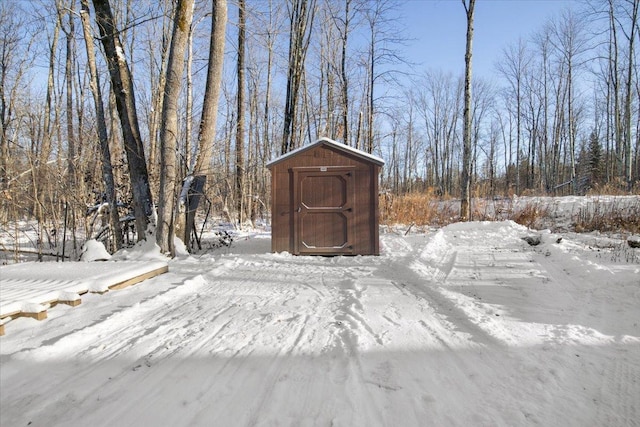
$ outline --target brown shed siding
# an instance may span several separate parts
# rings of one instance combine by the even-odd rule
[[[287,251],[296,254],[346,254],[379,255],[378,177],[382,161],[373,160],[351,149],[343,149],[331,140],[320,140],[308,148],[276,160],[269,164],[272,175],[272,252]]]

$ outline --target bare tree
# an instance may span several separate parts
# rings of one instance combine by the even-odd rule
[[[227,17],[227,0],[214,0],[212,6],[212,24],[209,51],[207,80],[198,137],[198,145],[193,170],[193,174],[206,174],[210,169],[211,160],[213,155],[213,145],[215,138],[218,104],[222,79],[222,67],[223,63]]]
[[[106,200],[109,205],[109,219],[116,250],[122,248],[123,240],[119,225],[119,216],[117,208],[117,199],[106,123],[100,82],[97,70],[96,59],[90,22],[90,13],[88,0],[81,0],[81,20],[86,47],[87,59],[90,75],[90,86],[93,97],[96,114],[96,124],[102,163],[102,176],[104,183]]]
[[[49,159],[52,147],[52,129],[51,118],[53,106],[54,88],[54,77],[56,62],[56,54],[59,36],[60,28],[59,20],[56,20],[55,26],[53,32],[53,36],[51,42],[48,47],[49,60],[48,63],[47,84],[46,99],[45,99],[43,123],[43,137],[40,155],[40,163],[45,164]]]
[[[74,129],[73,86],[73,81],[75,69],[75,26],[73,12],[74,0],[70,0],[69,4],[62,4],[60,0],[56,0],[56,6],[60,27],[66,35],[65,79],[66,97],[66,110],[67,150],[67,180],[69,188],[74,188],[76,183],[76,138]],[[63,21],[65,17],[68,18],[68,26],[64,25]]]
[[[555,184],[555,178],[553,158],[552,142],[552,138],[550,134],[550,119],[552,115],[551,95],[553,82],[551,70],[551,55],[550,34],[547,27],[534,36],[534,43],[536,47],[538,59],[536,68],[529,73],[531,81],[535,82],[538,89],[536,96],[539,100],[540,106],[542,110],[540,121],[537,131],[537,135],[539,140],[539,162],[541,185],[548,192]]]
[[[277,18],[280,12],[280,9],[274,9],[271,0],[269,2],[269,21],[266,27],[266,44],[268,57],[266,65],[267,69],[266,86],[265,90],[263,127],[264,151],[265,156],[269,156],[271,145],[270,123],[271,121],[270,109],[272,86],[272,71],[274,59],[274,50],[275,40],[279,30],[276,23],[278,20]]]
[[[153,214],[153,205],[142,139],[140,133],[136,108],[133,83],[131,73],[122,47],[108,0],[93,0],[98,25],[111,77],[111,87],[116,101],[127,158],[133,198],[133,206],[138,234],[138,240],[145,240],[149,225],[155,225]]]
[[[244,161],[245,119],[245,107],[244,103],[245,91],[245,29],[246,23],[245,10],[246,6],[244,0],[239,0],[238,9],[238,30],[237,75],[237,113],[236,144],[235,149],[236,153],[235,164],[236,164],[235,179],[236,210],[237,212],[239,225],[242,225],[244,209],[244,195],[245,167]]]
[[[569,11],[564,11],[562,17],[554,21],[551,26],[552,36],[550,40],[556,51],[561,64],[566,67],[566,78],[565,82],[566,92],[566,109],[567,141],[568,145],[566,152],[569,157],[569,164],[570,180],[573,193],[576,193],[576,161],[577,117],[575,107],[576,96],[575,95],[575,80],[579,69],[583,63],[581,56],[587,48],[587,40],[585,37],[583,25],[575,14]]]
[[[191,203],[189,192],[196,184],[203,192],[207,174],[210,174],[211,162],[213,157],[219,96],[221,87],[227,17],[227,0],[213,0],[212,6],[211,27],[206,85],[198,136],[198,143],[193,166],[188,176],[184,181],[180,195],[176,225],[176,235],[188,244],[195,214],[199,201],[199,197],[195,197]]]
[[[289,62],[287,80],[286,98],[284,116],[284,126],[281,153],[283,154],[295,148],[295,143],[291,139],[296,127],[297,106],[299,99],[299,93],[303,76],[306,56],[311,37],[312,30],[315,12],[315,0],[289,0],[289,14],[290,28],[289,51]]]
[[[422,88],[419,95],[418,107],[428,142],[428,151],[432,160],[430,169],[433,176],[430,180],[436,188],[438,193],[445,194],[451,194],[453,188],[452,175],[452,165],[457,135],[457,127],[460,117],[460,107],[461,87],[457,80],[450,74],[439,71],[427,72],[419,84]]]
[[[159,142],[164,98],[166,83],[169,51],[169,47],[171,42],[172,28],[171,13],[164,13],[161,19],[154,19],[150,21],[151,26],[149,30],[152,35],[145,41],[148,64],[146,70],[149,77],[148,83],[149,97],[146,102],[149,107],[146,119],[148,135],[149,174],[153,182],[157,182],[158,170]],[[169,3],[170,8],[173,0],[165,0],[157,5]]]
[[[184,153],[183,164],[183,172],[186,176],[192,165],[192,145],[191,141],[193,136],[193,130],[194,84],[193,66],[194,58],[194,34],[198,25],[206,18],[210,18],[211,13],[210,11],[199,17],[196,21],[191,23],[188,34],[186,66],[186,96],[185,133]]]
[[[603,59],[599,64],[601,70],[595,70],[601,83],[606,106],[600,109],[603,113],[605,140],[604,166],[607,180],[623,179],[629,191],[633,183],[633,140],[634,128],[632,115],[635,109],[634,105],[637,101],[638,95],[632,88],[638,84],[637,71],[636,39],[638,38],[638,0],[593,0],[588,2],[590,15],[607,21],[607,29],[606,52],[601,53]],[[639,145],[636,140],[636,151]]]
[[[471,176],[471,187],[474,187],[478,180],[478,160],[479,156],[478,149],[488,158],[492,157],[481,142],[481,136],[484,132],[487,115],[493,107],[495,96],[493,88],[486,80],[480,79],[474,79],[472,88],[474,96],[473,96],[471,109],[472,121],[471,139],[472,145]]]
[[[16,105],[17,95],[25,83],[23,79],[32,61],[28,55],[30,40],[25,44],[23,39],[26,35],[23,28],[24,24],[23,15],[19,12],[14,4],[2,2],[0,6],[0,187],[4,189],[9,188],[10,166],[10,153],[15,131],[16,119]]]
[[[625,139],[624,142],[625,151],[624,174],[627,185],[627,190],[631,191],[633,183],[632,167],[633,163],[632,120],[631,114],[632,106],[634,68],[636,64],[635,45],[638,28],[638,12],[640,0],[626,0],[630,9],[626,12],[629,18],[629,32],[625,31],[625,35],[628,39],[627,70],[626,68],[625,89],[624,120],[625,125],[624,132]]]
[[[333,20],[339,34],[340,42],[340,66],[341,108],[342,130],[342,139],[345,144],[350,145],[349,134],[349,80],[347,72],[347,52],[349,35],[352,30],[353,22],[357,11],[353,6],[353,0],[344,0],[343,15],[341,16],[337,14],[333,16]]]
[[[158,220],[156,240],[162,251],[174,254],[173,238],[174,234],[173,225],[177,170],[178,106],[178,100],[182,85],[182,80],[185,62],[185,52],[187,44],[189,30],[192,21],[194,5],[193,0],[178,0],[174,14],[174,22],[168,62],[166,84],[164,95],[160,139],[160,178]]]
[[[363,12],[365,21],[369,31],[367,53],[367,81],[365,85],[366,110],[366,136],[364,144],[365,151],[372,153],[374,149],[374,119],[378,110],[376,88],[379,83],[397,83],[398,69],[386,67],[391,64],[407,63],[406,59],[401,56],[401,51],[398,47],[402,46],[406,41],[398,19],[392,15],[399,4],[392,0],[377,0],[368,3]]]
[[[503,51],[503,60],[497,64],[498,71],[506,78],[509,83],[515,103],[516,142],[515,151],[516,158],[515,163],[515,190],[516,194],[520,194],[521,190],[521,175],[520,171],[522,135],[522,120],[523,86],[526,72],[530,62],[530,57],[527,52],[527,47],[526,43],[523,39],[519,39],[517,45],[512,45]]]
[[[332,8],[332,3],[327,2],[324,7],[319,10],[321,14],[321,21],[327,23],[319,27],[319,56],[317,60],[319,63],[318,101],[314,109],[316,118],[315,125],[318,134],[327,136],[333,139],[339,139],[337,135],[338,128],[337,119],[338,106],[340,102],[338,98],[338,85],[337,81],[338,77],[336,70],[339,69],[339,49],[340,45],[337,34],[337,26],[332,23],[334,17],[337,13]]]
[[[470,184],[472,161],[471,137],[472,123],[471,107],[472,97],[471,89],[472,71],[472,49],[475,0],[462,0],[463,5],[466,13],[467,23],[467,28],[465,58],[464,108],[463,117],[464,126],[463,137],[463,161],[461,175],[461,202],[460,215],[461,219],[467,221],[471,219],[470,198]]]

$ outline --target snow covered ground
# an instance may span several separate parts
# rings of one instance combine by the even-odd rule
[[[624,240],[589,234],[534,232],[509,221],[503,222],[454,224],[425,234],[383,233],[381,257],[295,257],[288,254],[271,254],[268,235],[252,235],[223,251],[171,260],[168,273],[107,295],[86,294],[78,307],[56,306],[42,322],[22,318],[12,321],[0,341],[0,426],[50,425],[293,426],[337,425],[342,426],[512,426],[516,425],[573,426],[640,426],[640,249],[630,249]],[[531,247],[522,237],[540,237],[541,244]]]

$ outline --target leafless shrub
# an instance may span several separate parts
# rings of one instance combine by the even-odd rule
[[[615,200],[610,203],[604,203],[598,200],[596,200],[588,206],[580,208],[572,218],[573,229],[577,232],[589,232],[593,231],[610,232],[636,233],[640,232],[640,201],[637,200],[633,203],[626,202],[624,203],[619,200]]]
[[[519,224],[535,229],[547,228],[546,225],[551,216],[550,210],[548,205],[536,202],[526,204],[523,208],[513,212],[509,219],[510,219]]]

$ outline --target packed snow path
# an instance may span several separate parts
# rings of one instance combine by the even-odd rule
[[[90,297],[80,307],[51,310],[49,319],[34,326],[31,319],[18,319],[10,334],[0,339],[0,425],[173,425],[294,425],[388,426],[639,425],[640,410],[640,264],[617,261],[611,253],[592,250],[580,239],[556,242],[557,236],[545,234],[541,246],[531,247],[521,239],[528,231],[512,222],[457,224],[427,235],[382,235],[382,257],[294,257],[287,254],[268,254],[268,239],[255,239],[244,245],[246,253],[208,256],[171,262],[170,273],[113,294],[108,300]]]

